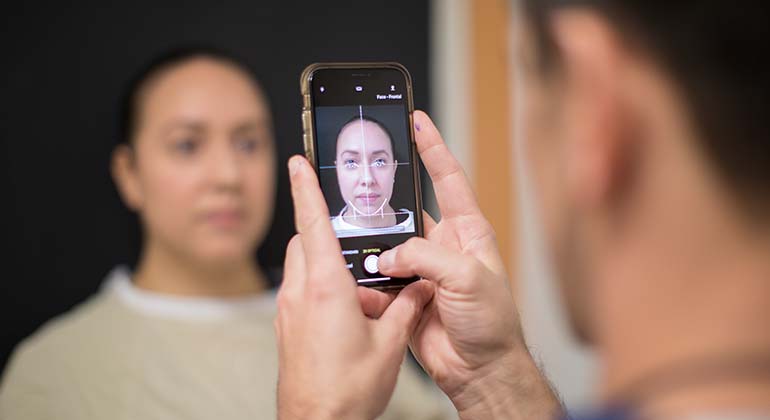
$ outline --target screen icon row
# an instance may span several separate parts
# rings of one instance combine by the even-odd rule
[[[364,86],[356,85],[355,88],[354,88],[356,92],[361,92],[364,90],[363,87]],[[396,91],[396,87],[395,85],[391,85],[390,84],[389,89],[391,92],[395,92]],[[320,86],[319,91],[323,94],[326,90],[325,86]]]

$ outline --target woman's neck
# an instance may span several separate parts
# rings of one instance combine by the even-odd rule
[[[343,214],[343,218],[347,223],[364,228],[377,228],[394,226],[397,220],[393,208],[389,205],[385,205],[382,210],[382,213],[377,213],[370,216],[355,213],[351,206],[348,206]]]
[[[252,259],[214,265],[200,262],[173,252],[160,245],[148,242],[145,246],[133,279],[136,286],[146,290],[168,294],[188,296],[229,297],[260,293],[267,288],[267,281],[260,267]]]

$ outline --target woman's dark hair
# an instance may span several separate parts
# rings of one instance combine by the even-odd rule
[[[767,111],[770,107],[770,61],[765,57],[770,39],[770,19],[765,2],[730,2],[707,0],[701,2],[638,0],[523,0],[525,11],[534,30],[541,69],[547,73],[559,68],[558,52],[549,32],[547,21],[550,12],[565,7],[582,7],[596,10],[618,29],[628,43],[642,48],[653,56],[681,89],[707,158],[711,160],[729,187],[735,190],[742,201],[754,210],[766,209],[770,202],[770,119]]]
[[[255,73],[243,59],[231,52],[219,48],[208,46],[186,46],[172,49],[156,56],[144,65],[128,82],[120,99],[118,118],[118,143],[131,145],[135,134],[139,112],[141,93],[148,83],[162,73],[178,65],[195,58],[209,58],[230,64],[234,66],[250,77],[255,86],[259,86],[259,81]]]
[[[364,120],[375,124],[385,132],[389,139],[394,161],[397,161],[397,153],[394,139],[390,130],[381,122],[373,117],[356,115],[345,122],[341,127],[337,134],[336,139],[339,139],[339,135],[345,127],[354,122]]]

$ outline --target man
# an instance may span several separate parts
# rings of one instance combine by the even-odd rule
[[[524,1],[526,19],[516,22],[521,96],[518,112],[525,136],[523,148],[535,185],[549,245],[574,329],[580,338],[595,346],[603,362],[601,393],[605,412],[598,418],[704,418],[715,419],[770,418],[770,148],[767,120],[768,66],[758,56],[768,37],[768,15],[760,5],[742,4],[629,1],[571,0],[536,2]],[[289,245],[276,325],[279,338],[280,368],[278,390],[279,418],[360,419],[376,417],[388,401],[407,342],[426,371],[452,401],[461,419],[547,419],[565,415],[558,401],[527,352],[493,231],[479,210],[466,178],[425,113],[414,113],[417,148],[432,179],[442,217],[438,224],[427,218],[426,239],[416,239],[381,255],[379,269],[384,275],[423,277],[393,298],[371,290],[356,289],[344,266],[312,168],[299,156],[289,162],[299,233]]]

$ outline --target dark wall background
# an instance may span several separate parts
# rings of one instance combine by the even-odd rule
[[[415,107],[428,109],[428,1],[397,0],[374,2],[329,0],[319,1],[246,1],[212,2],[192,1],[165,3],[142,0],[116,3],[54,2],[44,7],[37,3],[6,5],[2,15],[2,77],[0,81],[0,158],[3,253],[0,286],[0,315],[3,321],[0,342],[0,371],[15,345],[50,318],[63,312],[96,291],[106,273],[117,264],[133,264],[138,254],[138,235],[133,216],[121,205],[109,175],[109,155],[115,143],[117,100],[125,82],[149,57],[175,45],[196,43],[221,46],[245,57],[260,75],[273,107],[280,163],[277,207],[273,228],[259,256],[265,266],[280,267],[285,246],[293,231],[293,217],[284,162],[290,154],[301,153],[299,74],[306,65],[314,61],[397,60],[409,68],[415,84]]]

